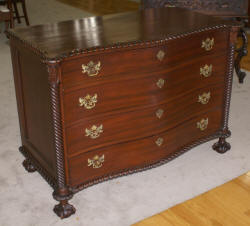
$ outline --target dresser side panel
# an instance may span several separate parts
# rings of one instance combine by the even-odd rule
[[[14,69],[14,73],[18,108],[21,132],[22,142],[23,145],[30,153],[41,165],[44,168],[50,173],[52,177],[55,177],[55,157],[53,133],[53,128],[51,112],[51,104],[48,78],[48,74],[46,66],[37,55],[18,44],[12,42],[12,57]]]

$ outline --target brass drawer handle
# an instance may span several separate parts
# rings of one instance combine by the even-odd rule
[[[159,138],[155,141],[156,145],[160,147],[163,143],[164,141],[164,139],[160,137],[161,138]]]
[[[212,74],[213,66],[211,65],[207,65],[206,63],[206,65],[200,68],[200,74],[204,76],[204,77],[208,77]]]
[[[85,136],[89,137],[87,136],[90,136],[91,139],[95,139],[99,137],[102,132],[103,134],[103,126],[102,123],[99,127],[95,125],[93,125],[90,129],[86,128],[85,131]]]
[[[208,93],[204,93],[201,95],[199,95],[198,100],[199,103],[204,104],[204,105],[208,103],[211,97],[211,93],[209,91]]]
[[[86,65],[82,64],[82,73],[87,73],[90,77],[98,75],[99,72],[101,68],[101,63],[99,60],[96,64],[92,61],[91,61]]]
[[[156,112],[157,119],[158,117],[159,119],[163,116],[164,110],[163,109],[158,109]]]
[[[87,94],[84,98],[80,97],[79,100],[79,105],[80,107],[84,106],[86,109],[90,109],[94,108],[97,102],[97,96],[98,98],[97,94],[95,94],[92,96],[89,94]]]
[[[165,82],[165,80],[161,78],[157,81],[156,85],[157,83],[157,85],[160,89],[164,86]]]
[[[207,51],[213,50],[212,49],[214,45],[214,38],[207,38],[207,39],[202,41],[202,46],[201,47],[205,49]]]
[[[162,61],[163,60],[165,56],[165,52],[163,50],[159,50],[156,56],[159,61]]]
[[[92,167],[91,166],[95,169],[102,167],[104,160],[105,156],[103,155],[99,157],[98,155],[95,155],[92,159],[88,159],[88,167]]]
[[[203,130],[207,129],[208,123],[208,117],[207,119],[203,119],[199,122],[197,122],[197,128],[201,130],[201,131],[205,131]]]

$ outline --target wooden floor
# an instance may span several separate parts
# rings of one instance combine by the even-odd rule
[[[242,176],[197,197],[193,199],[178,205],[152,217],[135,224],[132,226],[250,226],[250,172]]]
[[[97,15],[102,15],[116,13],[122,12],[133,11],[139,9],[139,3],[129,0],[57,0],[59,1],[66,4],[70,5],[74,7],[79,8],[94,14]]]

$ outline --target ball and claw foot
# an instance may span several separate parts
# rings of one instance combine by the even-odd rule
[[[217,152],[221,154],[225,153],[230,150],[231,146],[228,142],[225,141],[225,138],[219,138],[219,141],[212,146],[213,149]]]
[[[25,159],[22,164],[23,164],[23,165],[27,172],[31,173],[36,171],[36,168],[34,166],[29,160]]]
[[[58,216],[62,219],[67,218],[74,214],[76,211],[76,210],[73,205],[70,205],[67,201],[63,201],[61,202],[57,205],[56,206],[55,204],[54,211],[57,215]]]

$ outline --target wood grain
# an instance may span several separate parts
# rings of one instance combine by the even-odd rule
[[[210,191],[190,200],[171,208],[161,213],[133,225],[134,226],[174,226],[172,225],[184,226],[250,226],[250,173],[247,173],[229,182]]]
[[[239,26],[239,23],[219,19],[177,8],[162,8],[160,9],[148,9],[144,11],[138,11],[134,12],[117,14],[110,18],[109,16],[99,17],[92,17],[60,22],[34,26],[29,29],[25,28],[18,28],[14,30],[10,30],[6,33],[10,36],[18,37],[18,39],[24,40],[27,45],[43,55],[46,59],[55,59],[66,58],[70,56],[78,55],[86,50],[93,51],[97,50],[106,51],[110,49],[117,51],[122,45],[125,49],[131,46],[137,42],[140,49],[146,47],[140,43],[146,43],[148,47],[153,41],[162,40],[163,43],[166,40],[174,40],[176,36],[184,37],[180,41],[179,45],[184,48],[188,48],[189,45],[194,45],[194,41],[182,43],[184,38],[189,39],[189,35],[194,34],[200,36],[202,32],[216,30],[220,28],[220,32],[230,26]]]
[[[145,166],[156,162],[173,154],[177,151],[195,141],[215,133],[219,130],[222,119],[222,113],[220,107],[209,112],[204,113],[176,126],[176,127],[160,134],[154,134],[153,136],[130,142],[126,142],[115,145],[109,146],[69,158],[68,162],[69,166],[69,182],[71,186],[79,185],[84,182],[99,178],[108,174],[115,174],[126,169],[131,169]],[[92,167],[88,167],[88,158],[92,158],[96,155],[102,156],[104,154],[105,156],[105,161],[102,167],[98,169],[93,169]],[[209,123],[207,129],[203,131],[197,128],[197,122],[203,118],[209,118]],[[156,140],[159,138],[163,138],[163,142],[161,146],[156,146]]]
[[[225,54],[228,43],[228,34],[225,30],[220,32],[215,31],[211,32],[204,32],[198,35],[191,35],[180,40],[169,40],[165,45],[149,48],[125,51],[119,51],[103,54],[90,55],[86,57],[78,57],[78,59],[68,60],[62,63],[62,81],[65,91],[86,87],[109,82],[110,78],[112,81],[134,79],[138,76],[141,77],[145,75],[149,76],[156,73],[176,73],[177,75],[176,69],[183,70],[183,73],[191,73],[190,71],[194,69],[193,66],[197,66],[198,74],[201,66],[196,64],[212,64],[216,67],[222,68],[225,63],[218,61],[223,60],[220,56]],[[101,68],[98,75],[92,77],[82,72],[82,65],[87,65],[91,60],[95,63],[100,61],[101,65]],[[210,51],[205,51],[201,46],[202,41],[209,37],[214,38],[215,42],[214,48]],[[159,61],[156,56],[160,50],[165,52],[165,56],[162,61]]]
[[[77,121],[94,115],[99,116],[112,111],[111,113],[129,111],[139,109],[146,106],[150,106],[167,102],[179,96],[182,96],[198,88],[204,88],[216,84],[220,85],[223,84],[226,68],[226,56],[217,56],[213,59],[210,57],[202,58],[199,60],[192,60],[187,63],[180,64],[177,66],[171,67],[165,66],[155,72],[142,74],[136,72],[130,75],[130,74],[117,75],[116,78],[107,80],[97,79],[92,79],[92,82],[79,83],[79,88],[75,86],[75,89],[69,92],[65,91],[63,93],[63,105],[65,113],[65,122],[67,126],[72,123],[76,123]],[[83,98],[89,94],[93,96],[95,93],[98,97],[95,107],[89,110],[79,106],[79,98]],[[213,71],[210,77],[206,77],[200,74],[200,68],[206,64],[213,65]],[[159,79],[163,79],[165,82],[163,87],[160,89],[157,85]],[[80,86],[85,86],[90,83],[94,86],[83,88]]]
[[[163,132],[178,125],[203,112],[206,112],[217,107],[223,106],[223,86],[217,86],[214,87],[210,86],[187,94],[174,99],[167,103],[163,104],[158,104],[152,107],[142,108],[136,111],[132,111],[113,115],[111,111],[108,116],[104,117],[102,114],[99,117],[85,118],[80,122],[79,121],[73,126],[66,128],[67,153],[70,155],[74,155],[77,153],[85,152],[105,146],[142,138],[142,137],[146,137]],[[100,126],[101,123],[103,126],[103,131],[98,138],[94,139],[85,136],[85,129],[89,128],[93,125]],[[203,93],[210,91],[212,96],[209,103],[205,105],[198,103],[198,96]],[[160,120],[156,116],[156,112],[159,108],[165,111]],[[166,100],[168,95],[165,95]]]
[[[155,167],[172,160],[195,146],[215,138],[221,138],[214,148],[221,153],[229,150],[230,145],[224,141],[230,134],[228,127],[228,117],[230,100],[234,47],[235,35],[239,26],[236,22],[226,21],[206,16],[182,9],[167,9],[163,8],[120,14],[110,17],[94,17],[57,23],[20,28],[6,32],[10,38],[22,138],[22,146],[20,150],[26,157],[25,166],[28,171],[33,172],[35,168],[54,188],[53,197],[60,203],[53,209],[60,218],[67,218],[76,211],[68,202],[73,194],[89,186],[115,177],[129,174]],[[96,108],[90,109],[90,113],[78,112],[79,98],[89,94],[97,93],[99,98]],[[102,64],[101,73],[90,78],[82,72],[82,64],[100,60]],[[94,125],[98,126],[103,124],[103,132],[97,139],[91,139],[85,132]],[[200,74],[200,68],[206,65],[214,64],[213,72],[208,78]],[[211,100],[206,106],[198,103],[198,96],[211,91]],[[208,38],[214,38],[213,48],[207,51],[201,43]],[[94,156],[105,154],[105,161],[102,168]],[[165,57],[161,61],[155,56],[160,49],[165,51]],[[208,127],[196,128],[203,119],[208,119]],[[163,108],[165,113],[160,119],[156,117],[156,111]],[[160,78],[166,80],[164,86],[156,85]],[[163,139],[162,143],[156,143],[159,138]]]

